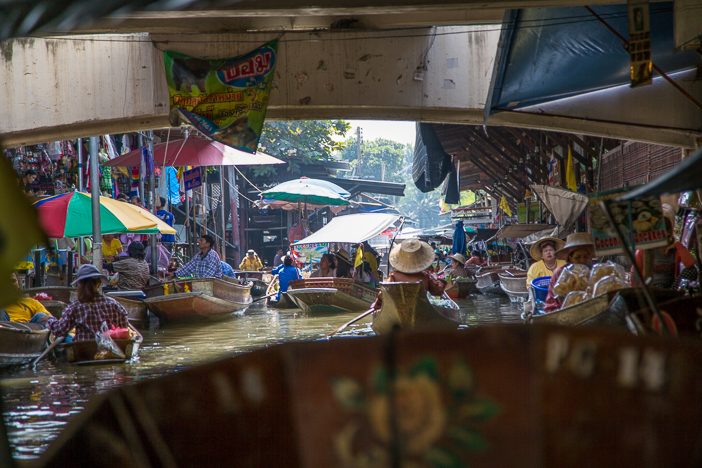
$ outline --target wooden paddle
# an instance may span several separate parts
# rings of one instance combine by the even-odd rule
[[[347,322],[332,332],[328,334],[327,333],[327,337],[330,337],[342,331],[349,326],[354,323],[362,319],[367,316],[376,311],[376,309],[372,308],[371,308],[353,319]]]
[[[64,337],[58,337],[45,351],[32,362],[32,368],[35,368],[38,362],[41,360],[53,350],[56,346],[64,341]]]
[[[253,300],[252,303],[254,303],[258,301],[272,297],[278,294],[275,292],[264,296],[262,296]]]

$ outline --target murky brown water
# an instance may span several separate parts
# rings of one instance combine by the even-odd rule
[[[243,316],[234,316],[231,320],[202,324],[170,325],[160,328],[155,321],[149,330],[143,330],[144,341],[137,361],[125,365],[85,366],[59,365],[47,360],[41,362],[35,370],[24,368],[0,372],[0,390],[2,394],[4,415],[12,448],[17,459],[37,458],[58,434],[69,419],[80,411],[91,396],[116,386],[168,374],[199,363],[286,341],[326,339],[326,334],[355,316],[351,314],[322,317],[307,317],[296,311],[269,310],[257,304],[250,307]],[[465,313],[465,327],[493,323],[519,322],[520,310],[504,297],[476,295],[458,302]],[[373,334],[368,320],[353,325],[338,336],[360,336]]]

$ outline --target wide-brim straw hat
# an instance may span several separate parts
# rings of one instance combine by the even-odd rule
[[[344,249],[340,249],[339,251],[335,252],[335,256],[341,260],[349,264],[352,264],[349,253]]]
[[[77,285],[77,283],[83,280],[93,278],[99,278],[104,281],[108,278],[95,266],[91,264],[85,264],[80,266],[76,278],[72,283],[73,286]]]
[[[579,232],[568,235],[564,246],[556,252],[556,258],[563,260],[567,260],[568,255],[574,250],[582,248],[589,248],[594,257],[594,243],[591,234],[587,232]]]
[[[556,251],[560,250],[564,245],[564,241],[560,239],[553,237],[545,237],[538,240],[532,244],[529,251],[532,258],[536,261],[542,260],[542,247],[544,243],[549,242],[553,243]]]
[[[455,260],[461,264],[464,264],[466,261],[466,259],[464,255],[457,253],[449,257],[450,258],[454,260]]]
[[[392,267],[399,272],[411,274],[423,271],[430,267],[434,260],[434,252],[429,244],[418,239],[407,239],[392,247],[389,257],[389,262]]]

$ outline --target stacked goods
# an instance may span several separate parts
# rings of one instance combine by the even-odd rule
[[[563,300],[561,308],[566,308],[607,293],[628,287],[629,283],[628,275],[622,266],[609,261],[594,265],[592,269],[580,264],[571,264],[565,267],[553,287],[554,296]]]

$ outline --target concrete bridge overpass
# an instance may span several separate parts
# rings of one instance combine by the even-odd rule
[[[136,12],[94,22],[72,30],[70,35],[23,38],[2,42],[0,49],[0,143],[10,146],[40,142],[54,139],[168,126],[168,102],[161,51],[176,50],[195,56],[211,58],[237,55],[275,37],[281,38],[276,76],[268,114],[270,119],[350,118],[359,119],[387,119],[476,124],[483,122],[505,8],[566,6],[578,4],[571,0],[500,1],[441,0],[435,4],[420,0],[358,1],[351,8],[333,0],[322,0],[311,7],[292,0],[277,0],[265,3],[243,0],[230,7],[211,7],[209,2],[193,2],[187,11]],[[702,133],[701,118],[672,91],[660,85],[629,96],[621,96],[608,104],[619,109],[610,120],[568,114],[569,103],[560,103],[560,112],[504,112],[490,117],[489,124],[547,129],[692,147]],[[626,114],[658,113],[658,120],[676,119],[676,125],[658,125],[654,122],[633,122]],[[686,74],[692,94],[702,96],[701,86]],[[606,97],[599,97],[596,106],[608,105]],[[700,3],[700,0],[685,0],[681,3]],[[596,0],[595,4],[615,3]]]

